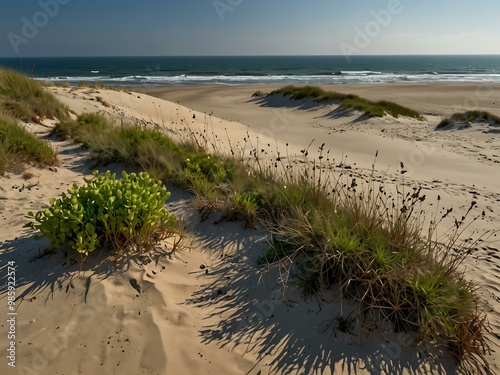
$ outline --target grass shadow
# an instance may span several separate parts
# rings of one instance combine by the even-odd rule
[[[339,101],[332,100],[327,102],[317,102],[311,98],[299,99],[293,99],[285,95],[274,95],[270,96],[266,96],[257,98],[253,98],[250,102],[253,102],[262,107],[273,108],[282,108],[295,109],[309,111],[313,111],[321,109],[329,109],[332,107],[336,107],[336,108],[315,118],[344,119],[355,118],[349,122],[351,123],[355,123],[367,120],[367,116],[362,112],[341,107]]]
[[[214,264],[200,273],[200,277],[210,280],[190,297],[185,303],[209,311],[204,318],[207,322],[200,334],[204,344],[215,343],[222,349],[239,351],[257,358],[256,366],[267,367],[270,373],[289,374],[338,373],[353,374],[366,371],[371,374],[385,373],[390,374],[443,374],[454,373],[454,364],[444,364],[437,353],[431,357],[417,358],[415,344],[405,348],[398,335],[353,335],[339,331],[332,322],[343,310],[340,297],[331,302],[321,299],[303,299],[297,289],[289,285],[285,289],[278,280],[284,278],[279,267],[257,266],[257,259],[269,239],[266,232],[242,230],[239,223],[225,223],[215,226],[209,221],[194,225],[192,229],[205,250],[214,259]],[[423,367],[429,371],[423,372]]]
[[[73,282],[84,274],[87,281],[84,302],[89,291],[91,279],[101,281],[112,275],[125,272],[134,264],[144,264],[153,261],[157,263],[163,257],[171,257],[170,253],[159,249],[149,256],[138,254],[123,257],[116,261],[114,256],[104,250],[96,252],[83,261],[70,258],[64,255],[62,251],[50,251],[48,239],[36,240],[31,230],[27,230],[22,236],[3,242],[0,248],[0,299],[7,296],[8,281],[7,270],[11,261],[15,262],[15,268],[16,290],[23,290],[16,297],[16,305],[34,300],[48,288],[51,292],[47,294],[46,301],[51,298],[57,290],[69,292],[70,288],[74,288]]]
[[[362,122],[368,120],[367,116],[363,113],[358,111],[350,110],[339,106],[339,107],[328,113],[321,116],[322,118],[335,119],[339,119],[354,118],[348,123],[353,123],[351,124]]]
[[[271,96],[267,96],[256,98],[251,99],[250,102],[253,102],[262,107],[273,108],[291,108],[310,111],[333,104],[338,106],[338,102],[327,102],[320,103],[311,98],[298,99],[298,100],[293,99],[289,96],[285,95],[273,95]]]

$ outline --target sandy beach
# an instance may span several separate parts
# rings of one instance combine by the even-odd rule
[[[117,266],[101,255],[80,265],[66,264],[60,255],[44,256],[48,242],[34,240],[34,234],[24,227],[26,212],[45,208],[49,201],[95,169],[87,153],[71,140],[46,137],[54,122],[25,125],[36,134],[46,138],[59,150],[61,165],[50,170],[29,166],[30,179],[12,173],[0,178],[0,273],[0,311],[6,317],[6,262],[15,261],[18,286],[16,369],[8,368],[4,357],[0,366],[3,374],[251,374],[455,374],[456,362],[445,353],[428,353],[407,334],[378,332],[369,335],[340,332],[329,323],[348,308],[338,295],[326,294],[320,298],[304,299],[294,286],[283,289],[278,268],[257,267],[256,260],[271,236],[265,231],[243,229],[239,222],[217,223],[218,214],[203,222],[189,203],[190,194],[170,185],[172,196],[167,203],[169,210],[184,220],[188,236],[185,250]],[[299,150],[310,149],[312,159],[322,145],[331,151],[334,165],[364,179],[375,173],[390,188],[403,184],[422,187],[427,197],[424,207],[428,214],[435,212],[438,195],[444,207],[453,207],[458,217],[465,213],[473,200],[479,203],[475,213],[485,212],[484,218],[471,224],[463,234],[464,239],[500,229],[500,129],[480,123],[464,130],[434,130],[438,123],[451,113],[472,109],[486,110],[500,116],[500,84],[424,83],[418,84],[350,85],[325,86],[329,90],[360,95],[372,100],[389,100],[422,112],[424,120],[389,117],[365,119],[359,112],[344,113],[335,104],[319,105],[310,100],[294,101],[280,97],[251,97],[255,91],[270,92],[275,86],[227,86],[135,87],[122,91],[88,88],[52,87],[48,88],[76,114],[100,111],[118,122],[157,127],[174,137],[182,137],[185,131],[207,132],[219,149],[228,152],[231,144],[243,148],[245,138],[251,137],[255,146],[264,149],[270,160],[279,154],[311,161]],[[500,234],[485,239],[465,263],[469,279],[477,282],[487,307],[493,352],[488,358],[492,371],[500,372],[499,340],[500,322]],[[2,317],[0,351],[5,354],[10,349],[3,337],[9,326]],[[439,229],[444,234],[453,223],[444,221]],[[113,165],[97,169],[119,171],[123,166]],[[402,177],[398,170],[402,161],[408,172]]]

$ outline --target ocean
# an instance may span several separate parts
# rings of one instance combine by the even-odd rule
[[[99,82],[109,85],[191,85],[210,84],[233,85],[286,84],[343,84],[409,82],[500,82],[500,55],[490,55],[436,56],[352,56],[349,61],[343,56],[267,56],[199,57],[100,57],[26,58],[0,58],[0,66],[16,69],[37,79],[75,84],[81,81],[92,82]]]

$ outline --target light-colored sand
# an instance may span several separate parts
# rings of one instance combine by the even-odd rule
[[[213,224],[217,217],[201,223],[197,213],[190,208],[187,194],[174,189],[168,208],[185,219],[190,233],[188,250],[148,261],[139,260],[110,273],[110,262],[90,261],[81,266],[64,264],[59,255],[37,259],[48,243],[35,241],[31,232],[23,228],[26,212],[43,208],[50,198],[58,195],[93,170],[84,152],[71,142],[51,139],[60,151],[61,164],[55,172],[28,167],[36,175],[26,182],[19,174],[0,178],[0,273],[0,312],[6,318],[6,261],[15,260],[17,265],[17,369],[10,369],[4,356],[0,365],[2,373],[58,374],[266,374],[355,373],[359,374],[398,373],[451,373],[454,362],[446,357],[430,363],[426,354],[404,335],[378,333],[369,337],[344,333],[327,324],[338,314],[348,315],[349,307],[335,296],[325,295],[326,300],[302,300],[292,286],[284,295],[275,269],[267,272],[254,263],[270,236],[263,232],[242,230],[239,223]],[[229,144],[252,148],[244,140],[249,134],[254,147],[266,149],[268,159],[277,148],[284,155],[298,154],[302,161],[312,160],[322,142],[331,150],[336,163],[351,166],[349,173],[365,176],[369,175],[375,152],[380,151],[375,168],[386,177],[388,185],[402,182],[397,168],[402,160],[406,166],[405,181],[422,185],[428,197],[426,209],[433,210],[436,196],[441,195],[445,206],[453,206],[459,216],[466,211],[473,198],[487,215],[470,229],[492,230],[500,228],[500,134],[483,132],[485,128],[448,132],[434,132],[434,127],[453,105],[476,95],[477,85],[384,85],[380,86],[334,86],[337,91],[354,92],[370,98],[394,100],[423,111],[428,121],[389,118],[365,120],[355,115],[339,116],[334,107],[317,107],[310,102],[292,103],[287,100],[252,100],[250,96],[257,88],[205,87],[164,88],[151,90],[150,94],[180,102],[183,106],[144,94],[88,89],[54,88],[54,92],[76,112],[102,111],[122,122],[136,121],[146,126],[159,126],[172,135],[185,136],[185,129],[206,133],[207,139],[229,150]],[[494,332],[500,331],[500,263],[498,238],[491,238],[467,261],[470,277],[481,283],[481,290],[490,307],[489,318]],[[496,85],[478,105],[500,115],[500,87]],[[6,353],[7,323],[1,323],[0,351]],[[493,369],[497,371],[500,358],[494,352],[490,358]],[[34,132],[47,133],[48,127],[29,125]],[[313,141],[308,158],[299,153]],[[97,101],[99,96],[112,106],[106,107]],[[496,345],[500,340],[492,333],[491,337]]]

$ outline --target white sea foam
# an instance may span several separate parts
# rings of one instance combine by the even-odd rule
[[[93,82],[101,82],[110,84],[133,85],[158,85],[162,84],[171,85],[200,84],[225,84],[229,85],[246,84],[329,84],[356,83],[381,83],[404,82],[495,82],[500,83],[500,74],[486,74],[482,73],[464,74],[439,74],[432,72],[421,74],[395,74],[370,71],[344,71],[327,75],[235,75],[194,75],[184,74],[172,76],[144,75],[137,75],[121,77],[99,76],[84,76],[72,77],[66,76],[39,78],[37,79],[55,82],[67,82],[74,83],[82,81]]]

